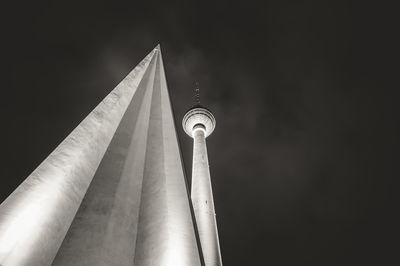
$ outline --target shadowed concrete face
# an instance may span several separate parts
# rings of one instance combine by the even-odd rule
[[[0,207],[0,264],[5,266],[16,265],[69,265],[201,265],[190,208],[189,201],[166,83],[160,49],[158,47],[152,51],[25,181]]]

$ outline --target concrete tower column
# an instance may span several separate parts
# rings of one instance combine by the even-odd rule
[[[183,120],[183,126],[186,133],[194,139],[193,144],[193,155],[192,174],[191,195],[192,203],[197,224],[202,251],[206,266],[218,266],[222,265],[216,220],[216,218],[209,167],[206,142],[206,137],[210,135],[214,129],[216,120],[210,111],[198,105],[187,112]]]

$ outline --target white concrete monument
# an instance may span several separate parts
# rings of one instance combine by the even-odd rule
[[[71,133],[0,206],[0,266],[39,266],[46,265],[133,266],[195,266],[203,264],[180,154],[165,76],[160,47],[157,46]],[[211,133],[215,120],[204,121],[192,131],[195,138],[195,169],[193,197],[197,209],[196,216],[199,220],[201,240],[208,261],[220,260],[205,146],[205,135]],[[199,117],[208,117],[205,110]],[[210,211],[208,215],[198,211]],[[209,231],[211,236],[204,236]],[[212,263],[206,265],[220,265]]]

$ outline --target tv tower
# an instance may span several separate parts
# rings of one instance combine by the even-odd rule
[[[196,83],[194,100],[195,100],[194,106],[188,110],[183,119],[182,123],[184,130],[189,136],[193,138],[193,156],[192,171],[191,194],[192,203],[197,224],[201,247],[206,266],[218,266],[222,265],[215,211],[209,167],[206,143],[206,138],[215,130],[216,120],[210,110],[200,105],[200,95],[198,83]]]

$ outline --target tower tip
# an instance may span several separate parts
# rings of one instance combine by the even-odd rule
[[[194,90],[194,103],[193,107],[194,106],[200,105],[200,91],[199,82],[196,81],[194,85],[195,85]]]

